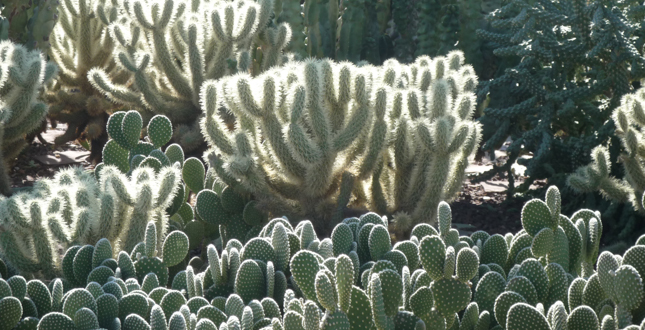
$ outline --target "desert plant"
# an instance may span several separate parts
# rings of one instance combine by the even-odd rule
[[[0,44],[0,195],[11,195],[12,191],[9,176],[10,163],[28,145],[25,136],[38,128],[46,115],[48,106],[39,99],[39,92],[44,83],[48,82],[57,72],[56,66],[46,62],[43,55],[37,50],[28,51],[24,46],[3,40]]]
[[[125,13],[124,21],[112,22],[110,37],[116,45],[112,54],[117,60],[118,65],[128,71],[133,83],[128,86],[108,75],[108,71],[102,68],[94,68],[87,74],[94,87],[106,95],[112,101],[139,110],[147,121],[151,114],[164,114],[175,124],[174,139],[187,153],[203,146],[203,138],[198,129],[200,112],[199,95],[200,89],[206,79],[218,79],[237,72],[247,72],[256,74],[287,60],[281,53],[290,38],[291,31],[286,24],[268,27],[273,5],[271,0],[256,2],[239,0],[232,3],[224,1],[166,1],[160,3],[145,0],[131,2],[127,1],[119,2]]]
[[[606,198],[622,203],[629,202],[635,210],[641,213],[645,213],[643,201],[643,193],[645,189],[645,178],[642,161],[643,153],[643,143],[642,136],[645,123],[645,113],[643,109],[645,98],[645,90],[639,89],[636,93],[625,95],[621,102],[621,106],[614,110],[611,121],[617,127],[616,134],[620,139],[623,150],[618,158],[623,165],[625,177],[621,179],[612,176],[612,163],[607,147],[601,145],[592,150],[592,156],[593,160],[589,165],[579,168],[575,173],[568,177],[568,184],[577,191],[584,192],[600,191]]]
[[[632,90],[632,82],[643,78],[645,62],[640,53],[642,45],[642,10],[639,3],[612,1],[556,1],[550,2],[514,1],[489,15],[490,23],[500,32],[478,31],[480,38],[496,42],[498,46],[494,53],[501,57],[520,57],[522,61],[494,79],[482,83],[478,95],[480,102],[487,98],[489,102],[480,121],[487,127],[483,149],[493,152],[510,137],[513,141],[508,150],[508,162],[480,176],[477,180],[485,180],[500,172],[512,173],[511,165],[517,160],[527,167],[526,175],[530,178],[520,187],[509,185],[509,193],[526,191],[535,179],[553,178],[552,183],[561,185],[566,175],[590,161],[590,150],[608,141],[614,135],[614,123],[608,120],[624,95]],[[534,153],[531,159],[518,159],[529,152]]]
[[[116,0],[103,0],[97,1],[83,0],[79,2],[65,1],[61,7],[59,21],[52,33],[50,40],[52,45],[50,54],[61,70],[57,80],[47,88],[44,98],[50,105],[48,116],[54,126],[57,121],[67,124],[66,133],[55,138],[55,144],[59,146],[76,139],[89,140],[91,147],[89,161],[95,164],[101,161],[101,151],[108,138],[105,128],[110,112],[119,106],[106,99],[100,92],[93,88],[88,78],[88,72],[93,68],[102,68],[111,79],[121,84],[126,84],[130,76],[129,72],[115,63],[112,53],[115,47],[108,28],[111,23],[124,20]]]
[[[13,42],[22,44],[30,50],[37,49],[47,53],[50,47],[49,38],[58,18],[58,12],[59,0],[38,0],[34,1],[14,0],[9,1],[4,1],[0,6],[0,40],[10,40]]]
[[[451,199],[461,187],[467,158],[474,150],[479,138],[479,127],[470,120],[474,107],[473,89],[477,81],[470,66],[464,65],[462,53],[455,52],[446,58],[419,58],[413,65],[403,65],[393,60],[382,67],[358,67],[345,63],[337,64],[328,60],[312,60],[273,70],[255,78],[241,75],[205,84],[202,95],[206,116],[201,127],[208,142],[214,149],[209,159],[219,178],[232,188],[251,194],[257,201],[260,208],[276,214],[311,218],[318,229],[329,228],[342,219],[346,204],[359,209],[368,206],[383,213],[408,212],[410,216],[401,216],[401,231],[409,230],[415,223],[434,220],[437,205],[443,199]],[[220,103],[235,115],[240,125],[233,132],[226,130],[216,112]]]
[[[477,231],[466,237],[453,228],[450,207],[444,202],[438,206],[437,228],[423,223],[415,226],[409,239],[400,241],[392,246],[385,218],[373,213],[345,219],[335,227],[331,237],[320,240],[310,221],[302,221],[294,228],[286,218],[275,218],[264,226],[258,236],[243,244],[236,239],[207,247],[207,264],[192,263],[170,278],[167,266],[185,259],[189,239],[180,232],[170,232],[160,250],[154,222],[148,223],[145,238],[130,252],[121,251],[115,259],[109,240],[102,239],[96,245],[74,246],[67,250],[63,259],[64,278],[50,281],[49,287],[39,280],[28,280],[21,276],[0,279],[0,326],[48,330],[61,329],[168,329],[179,330],[248,329],[319,330],[344,329],[455,329],[482,330],[639,329],[642,325],[644,288],[641,275],[645,270],[645,235],[621,256],[604,251],[598,256],[599,229],[596,212],[580,210],[570,218],[560,214],[559,190],[551,186],[545,201],[533,200],[526,204],[522,213],[523,231],[501,235]],[[565,232],[564,237],[549,236],[551,228]],[[576,269],[583,269],[583,276]]]

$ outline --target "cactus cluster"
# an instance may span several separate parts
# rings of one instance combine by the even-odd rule
[[[180,231],[173,231],[160,241],[155,222],[148,222],[144,239],[129,252],[121,251],[116,255],[108,239],[101,239],[95,245],[71,246],[62,259],[63,277],[55,279],[48,285],[0,270],[0,318],[5,329],[117,329],[182,330],[245,329],[283,330],[374,329],[490,330],[643,329],[645,313],[644,288],[640,273],[645,271],[645,235],[621,256],[606,252],[598,253],[601,229],[596,212],[580,210],[570,218],[561,214],[560,195],[557,188],[551,186],[544,201],[533,200],[525,204],[522,214],[522,231],[504,236],[478,231],[467,236],[452,227],[451,208],[444,202],[438,206],[437,226],[417,224],[409,239],[392,244],[386,218],[373,213],[345,219],[334,228],[330,238],[319,239],[310,221],[302,221],[294,228],[285,217],[270,220],[256,236],[245,243],[235,239],[208,245],[203,260],[195,256],[185,265],[190,239]],[[181,270],[173,274],[168,267],[184,264]]]
[[[44,56],[37,50],[29,50],[25,47],[7,40],[0,42],[0,194],[7,196],[12,194],[11,184],[9,177],[10,162],[27,146],[26,136],[39,128],[47,113],[48,105],[41,101],[38,94],[42,86],[54,77],[57,71],[56,66],[46,61]]]
[[[287,24],[269,26],[274,1],[268,0],[256,1],[201,1],[169,0],[158,2],[145,0],[131,1],[117,1],[120,16],[108,26],[110,42],[115,45],[111,54],[119,67],[128,72],[125,79],[109,75],[108,68],[96,67],[89,70],[88,77],[92,85],[112,101],[140,111],[147,121],[154,113],[168,116],[175,126],[174,139],[187,152],[198,149],[204,142],[198,128],[198,119],[201,115],[199,94],[202,85],[206,79],[216,79],[238,72],[258,73],[288,60],[282,53],[290,38],[291,30]]]
[[[147,141],[140,141],[142,119],[137,111],[115,113],[110,119],[108,130],[113,138],[106,145],[103,151],[104,162],[89,172],[79,167],[66,169],[57,173],[54,178],[41,180],[36,183],[33,190],[0,200],[0,251],[11,265],[22,272],[29,273],[43,272],[44,277],[52,277],[60,272],[61,262],[55,252],[59,245],[66,247],[76,244],[93,244],[103,237],[114,245],[116,251],[121,249],[130,250],[145,237],[147,222],[154,221],[159,229],[157,233],[159,239],[165,236],[169,228],[169,217],[178,212],[186,198],[181,180],[181,166],[183,162],[183,151],[175,144],[166,149],[166,154],[157,148],[167,143],[172,135],[172,128],[168,119],[162,116],[152,119],[147,128]]]
[[[401,230],[408,230],[417,222],[433,222],[439,201],[452,199],[461,185],[467,160],[478,144],[480,127],[470,118],[475,108],[473,91],[477,83],[472,67],[464,64],[462,52],[453,52],[446,57],[419,57],[415,63],[406,65],[390,60],[380,67],[361,66],[324,60],[311,60],[290,64],[255,77],[243,74],[205,83],[201,96],[205,117],[202,122],[202,130],[212,150],[208,158],[216,173],[227,185],[253,195],[261,209],[298,218],[310,218],[321,231],[342,220],[345,207],[363,208],[367,206],[382,213],[407,212],[399,218],[411,219]],[[237,126],[231,132],[217,113],[221,106],[235,115]]]
[[[130,76],[128,71],[118,65],[114,60],[112,52],[115,47],[114,41],[110,37],[109,25],[122,19],[117,0],[82,0],[77,2],[65,1],[61,4],[59,22],[54,28],[50,39],[52,46],[50,52],[52,58],[60,68],[59,76],[47,89],[43,96],[50,106],[48,116],[54,125],[58,122],[66,123],[67,127],[65,134],[56,137],[54,142],[58,146],[77,139],[91,142],[90,162],[95,164],[101,161],[101,151],[108,138],[105,128],[109,115],[118,106],[106,99],[100,92],[93,88],[88,78],[88,72],[95,67],[103,68],[106,74],[120,83],[126,83]]]
[[[0,40],[7,40],[24,45],[28,50],[38,49],[46,53],[50,50],[50,36],[58,18],[58,7],[61,0],[9,0],[0,3]]]
[[[645,59],[642,55],[643,44],[642,5],[635,1],[555,1],[539,2],[523,0],[509,2],[487,17],[497,32],[478,30],[477,34],[483,39],[496,43],[495,54],[513,65],[492,80],[482,82],[478,94],[478,102],[485,102],[484,116],[480,120],[485,126],[483,149],[492,153],[510,137],[513,141],[507,150],[508,161],[479,176],[478,180],[486,181],[498,173],[513,174],[512,164],[516,162],[527,167],[526,174],[529,178],[520,186],[509,185],[509,194],[526,191],[535,179],[551,179],[550,184],[557,184],[562,188],[566,176],[591,161],[590,151],[597,146],[607,144],[614,135],[615,125],[610,119],[622,97],[633,89],[633,85],[645,76]],[[532,152],[532,158],[521,157]]]
[[[575,173],[568,177],[568,184],[577,191],[584,192],[600,191],[607,198],[622,203],[629,202],[635,210],[642,214],[645,210],[643,199],[645,188],[645,170],[642,162],[644,146],[643,137],[643,127],[645,127],[645,89],[641,88],[635,93],[626,95],[622,98],[620,106],[612,113],[612,121],[616,128],[616,134],[620,139],[622,150],[619,156],[619,162],[623,164],[625,178],[619,179],[612,175],[616,171],[612,169],[612,162],[610,157],[609,148],[602,145],[592,149],[592,161],[589,165],[579,168]]]

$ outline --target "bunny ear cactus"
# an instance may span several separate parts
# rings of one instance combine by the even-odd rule
[[[150,222],[147,227],[151,230],[146,231],[145,244],[145,255],[140,255],[134,264],[138,279],[142,282],[145,276],[151,273],[155,274],[161,286],[166,286],[169,279],[169,273],[168,268],[176,265],[183,261],[188,252],[188,238],[183,232],[177,231],[172,232],[165,238],[160,252],[155,252],[158,245],[155,226],[154,222]]]
[[[106,75],[123,83],[128,79],[127,71],[121,67],[117,66],[112,54],[115,44],[109,36],[108,25],[122,19],[117,0],[105,0],[97,1],[83,0],[78,2],[61,1],[59,23],[54,28],[50,39],[52,46],[50,53],[53,59],[60,67],[59,78],[45,90],[44,97],[50,105],[48,116],[54,122],[61,122],[67,124],[66,132],[56,138],[54,142],[58,146],[77,139],[89,140],[91,144],[90,162],[95,164],[101,161],[101,152],[108,138],[106,126],[110,113],[118,107],[103,96],[100,92],[93,88],[88,78],[89,69],[96,68],[106,69]]]
[[[123,76],[112,76],[107,68],[96,67],[88,72],[88,78],[93,86],[113,102],[136,109],[143,114],[162,114],[168,116],[175,126],[174,140],[187,152],[198,149],[204,142],[198,131],[198,121],[201,116],[200,105],[200,90],[206,79],[216,79],[239,72],[258,73],[285,61],[282,51],[290,39],[291,31],[286,24],[268,27],[273,5],[271,0],[252,2],[238,0],[234,2],[184,1],[165,1],[157,6],[146,0],[120,3],[125,9],[108,28],[110,32],[107,38],[116,46],[109,53],[125,72]],[[164,14],[152,20],[158,13],[156,7]]]
[[[3,91],[0,102],[0,193],[8,197],[12,192],[9,176],[9,167],[14,158],[22,151],[27,144],[25,136],[39,128],[47,112],[48,106],[37,97],[41,88],[56,75],[57,67],[51,63],[47,63],[44,56],[37,50],[30,51],[24,46],[5,40],[0,43],[0,87]]]

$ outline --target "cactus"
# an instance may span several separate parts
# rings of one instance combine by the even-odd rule
[[[639,81],[645,73],[639,38],[643,28],[637,23],[641,20],[637,10],[619,10],[624,4],[612,1],[600,3],[575,1],[567,4],[557,1],[553,5],[521,1],[507,4],[488,16],[494,31],[477,30],[477,36],[498,45],[494,51],[497,56],[508,59],[513,67],[491,80],[482,83],[478,92],[478,101],[490,100],[480,121],[490,129],[485,132],[483,150],[493,152],[510,137],[513,141],[507,150],[509,158],[506,163],[478,176],[477,181],[485,180],[500,172],[512,173],[511,165],[516,161],[527,167],[526,174],[529,178],[520,186],[509,185],[509,194],[526,191],[535,179],[561,177],[590,162],[590,151],[599,145],[606,145],[614,134],[615,124],[609,120],[624,95],[632,91],[632,82]],[[572,29],[562,33],[551,28],[565,21]],[[531,159],[519,157],[529,152],[534,153]],[[636,8],[641,4],[633,3],[626,6]],[[564,181],[554,182],[562,188]],[[588,72],[578,76],[572,72]],[[606,19],[607,24],[597,24]]]
[[[117,66],[112,55],[115,44],[109,36],[109,25],[120,20],[117,0],[107,0],[95,1],[83,0],[77,3],[63,1],[60,12],[60,23],[54,29],[51,36],[52,47],[50,52],[53,60],[60,66],[59,78],[47,88],[44,97],[51,106],[48,115],[54,126],[58,121],[67,124],[67,131],[55,139],[54,144],[58,146],[77,139],[91,142],[90,162],[97,165],[101,160],[101,152],[108,138],[105,128],[109,114],[118,107],[108,100],[90,84],[88,77],[89,70],[96,67],[106,70],[106,74],[118,81],[122,82],[129,77],[124,69]]]
[[[568,184],[577,191],[584,192],[600,191],[604,197],[620,203],[629,202],[635,210],[642,214],[645,210],[643,200],[643,192],[645,188],[640,161],[641,156],[639,150],[642,144],[641,140],[642,128],[645,124],[645,113],[643,109],[643,97],[645,90],[639,89],[636,93],[627,95],[621,100],[621,105],[614,112],[612,116],[613,122],[617,128],[616,133],[621,141],[623,149],[619,157],[625,172],[625,178],[621,180],[612,175],[611,159],[607,148],[603,146],[596,147],[592,152],[592,163],[579,169],[568,178]]]
[[[585,229],[596,227],[597,215],[587,209],[574,213],[575,224],[560,213],[560,197],[556,188],[549,188],[545,201],[533,200],[526,204],[522,214],[523,231],[502,236],[479,231],[463,237],[453,228],[450,207],[444,202],[437,207],[437,227],[424,223],[415,225],[410,239],[400,241],[392,247],[384,218],[374,213],[364,214],[358,218],[346,218],[334,228],[332,238],[319,239],[310,221],[300,222],[294,229],[286,218],[273,218],[246,244],[234,239],[206,246],[208,264],[194,259],[186,266],[182,264],[188,252],[189,238],[180,231],[172,231],[160,245],[156,222],[147,223],[144,236],[130,253],[113,251],[111,243],[105,237],[95,244],[68,248],[60,263],[65,278],[52,281],[49,287],[39,280],[27,280],[19,275],[0,280],[0,327],[50,329],[329,329],[530,329],[638,329],[643,320],[645,288],[640,274],[645,271],[643,237],[622,256],[605,251],[598,255],[598,229]],[[578,250],[581,255],[573,267],[569,260],[564,267],[553,249],[542,246],[553,228],[560,228],[569,236],[574,229],[582,238]],[[170,277],[168,266],[182,265],[183,270]]]
[[[75,244],[93,244],[103,237],[115,244],[115,252],[124,247],[130,250],[143,239],[147,222],[153,220],[162,228],[158,233],[159,238],[165,236],[168,220],[166,209],[172,201],[180,179],[178,166],[168,166],[155,173],[153,169],[148,167],[140,167],[132,171],[131,177],[126,176],[113,166],[103,166],[100,171],[100,179],[80,168],[73,168],[59,172],[54,178],[39,181],[33,191],[2,200],[0,206],[4,210],[0,225],[2,250],[8,262],[21,271],[29,273],[42,271],[49,277],[55,275],[60,266],[54,248],[58,243],[66,247]]]
[[[165,1],[162,6],[163,15],[150,21],[148,17],[157,17],[157,7],[148,1],[124,2],[118,4],[125,7],[121,21],[114,22],[110,27],[111,32],[109,37],[116,46],[111,55],[118,59],[117,64],[128,72],[125,80],[110,75],[106,69],[97,67],[89,71],[88,78],[94,87],[116,103],[134,108],[144,114],[162,114],[168,116],[175,126],[174,141],[180,144],[185,151],[194,151],[204,142],[196,129],[201,114],[199,94],[205,79],[218,79],[237,72],[258,73],[287,60],[282,51],[290,39],[291,31],[286,23],[267,28],[274,1],[266,0],[257,3],[238,0],[234,3],[201,1],[197,2],[179,1]],[[140,54],[141,49],[145,49],[145,55]]]
[[[471,68],[463,64],[463,56],[456,51],[446,58],[420,58],[414,65],[406,66],[393,61],[381,67],[358,68],[349,64],[313,60],[296,64],[253,78],[241,75],[205,84],[201,95],[206,115],[202,123],[202,130],[213,150],[208,157],[212,167],[222,181],[235,189],[253,195],[260,208],[276,214],[312,218],[319,230],[339,221],[348,201],[358,207],[365,205],[383,212],[410,211],[414,223],[434,220],[436,208],[441,199],[451,199],[461,185],[467,157],[473,152],[479,138],[479,127],[469,119],[474,106],[471,94],[476,82]],[[230,133],[215,114],[220,101],[242,124],[238,130]],[[432,102],[419,102],[420,93],[429,93]],[[429,148],[441,140],[442,148]],[[263,89],[251,89],[251,85],[263,85]],[[394,169],[383,165],[394,161]],[[418,73],[413,80],[405,78]],[[385,115],[390,107],[393,113]]]
[[[0,98],[1,107],[0,117],[0,194],[7,196],[11,195],[12,191],[9,176],[10,165],[14,158],[28,145],[24,136],[38,129],[47,112],[48,106],[37,97],[42,86],[55,76],[57,69],[55,65],[46,62],[43,55],[37,50],[30,51],[24,46],[3,40],[0,44],[0,65],[2,69],[0,73],[0,87],[2,91]]]
[[[26,1],[15,0],[3,2],[0,6],[0,40],[10,40],[13,42],[22,44],[30,50],[38,49],[46,53],[50,50],[50,36],[58,18],[58,7],[60,3],[58,0]]]

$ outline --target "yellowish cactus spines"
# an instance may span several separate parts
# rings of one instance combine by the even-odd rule
[[[390,60],[383,66],[358,66],[345,62],[338,63],[328,60],[311,60],[289,64],[257,76],[242,74],[204,83],[201,100],[205,117],[202,121],[202,131],[213,151],[209,157],[219,176],[229,184],[253,194],[265,208],[277,213],[322,220],[322,224],[338,221],[343,207],[368,207],[389,213],[404,211],[412,216],[411,226],[419,222],[434,222],[439,201],[453,199],[461,186],[468,158],[478,145],[481,129],[471,118],[475,105],[472,85],[478,81],[471,67],[464,64],[462,53],[454,52],[445,57],[436,58],[420,57],[414,64],[406,65]],[[236,117],[236,128],[230,132],[219,113],[220,105]],[[352,191],[348,199],[341,191]]]
[[[176,127],[174,139],[188,152],[194,150],[203,144],[203,138],[197,134],[198,119],[201,115],[199,94],[204,82],[209,79],[217,79],[240,72],[250,73],[254,75],[289,60],[282,52],[291,38],[291,31],[287,23],[269,27],[273,6],[273,0],[250,1],[240,0],[232,1],[208,1],[168,0],[162,1],[140,0],[117,0],[124,9],[122,17],[111,25],[109,36],[116,45],[112,55],[117,61],[117,66],[128,71],[129,81],[120,81],[110,76],[104,68],[95,68],[87,75],[94,87],[103,93],[112,101],[138,110],[143,114],[166,114]]]

